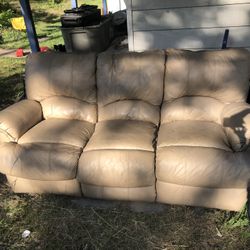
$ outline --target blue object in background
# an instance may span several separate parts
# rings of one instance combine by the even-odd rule
[[[78,6],[78,1],[76,0],[71,0],[71,3],[72,9],[75,8],[79,7]]]
[[[106,15],[108,14],[107,3],[107,1],[106,0],[102,0],[103,8],[103,14]]]
[[[32,52],[38,52],[40,51],[39,44],[37,36],[33,19],[29,0],[19,0],[21,7],[21,11],[24,18],[25,23],[26,27],[26,30],[29,42],[31,49]]]

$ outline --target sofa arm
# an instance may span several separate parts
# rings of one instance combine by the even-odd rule
[[[246,103],[232,103],[225,106],[222,112],[221,121],[224,128],[229,141],[234,151],[239,152],[237,151],[242,151],[246,150],[249,144],[250,140],[250,105]]]
[[[38,102],[30,100],[23,100],[19,102],[8,107],[0,112],[0,143],[7,142],[17,142],[20,137],[32,127],[42,120],[42,110],[41,106]]]

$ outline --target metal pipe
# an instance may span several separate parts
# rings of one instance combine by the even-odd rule
[[[71,0],[71,2],[72,10],[74,8],[78,8],[78,1],[76,0]]]
[[[103,14],[106,15],[108,14],[107,1],[106,0],[102,0],[103,10]]]
[[[38,40],[34,23],[32,15],[32,13],[29,0],[19,0],[21,7],[21,11],[24,18],[28,38],[32,53],[33,52],[39,52],[40,50],[39,44]]]

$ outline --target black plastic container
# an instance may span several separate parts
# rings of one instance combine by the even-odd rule
[[[65,14],[61,16],[61,21],[62,27],[82,27],[92,25],[96,25],[100,23],[101,19],[101,13],[100,9],[97,8],[97,6],[86,5],[82,5],[78,8],[74,8],[69,10],[64,10]]]

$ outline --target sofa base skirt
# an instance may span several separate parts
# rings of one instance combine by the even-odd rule
[[[186,205],[193,206],[197,206],[227,210],[234,211],[240,211],[246,203],[247,199],[247,189],[240,189],[218,188],[211,188],[195,187],[173,184],[157,181],[156,190],[157,188],[157,202],[171,204]]]
[[[156,197],[155,186],[142,187],[134,188],[126,188],[110,187],[98,186],[83,184],[81,184],[81,188],[82,190],[83,196],[91,198],[100,199],[113,200],[134,201],[154,202]]]
[[[71,180],[57,181],[45,181],[33,180],[16,177],[11,176],[7,176],[7,179],[12,189],[15,193],[24,193],[41,194],[45,193],[56,194],[65,195],[76,196],[80,197],[81,195],[81,191],[79,182],[75,179]]]

